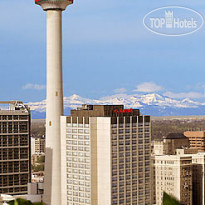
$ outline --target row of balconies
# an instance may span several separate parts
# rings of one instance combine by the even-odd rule
[[[23,130],[15,129],[10,130],[12,129],[6,130],[8,129],[2,129],[1,131],[0,129],[0,133],[3,134],[13,134],[11,133],[20,134],[27,134],[29,132],[28,129]]]
[[[29,118],[29,116],[27,115],[0,115],[0,120],[28,120]]]
[[[10,179],[4,180],[0,180],[0,187],[4,187],[11,186],[9,187],[20,185],[27,185],[28,181],[28,177],[24,178],[14,179],[16,178],[9,180]]]
[[[0,188],[0,193],[5,194],[19,194],[17,195],[22,194],[26,194],[27,192],[27,185],[25,186],[26,185],[22,186],[19,186],[15,188],[9,186],[4,188]]]

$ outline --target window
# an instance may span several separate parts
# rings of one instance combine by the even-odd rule
[[[85,133],[88,134],[89,134],[89,129],[85,129]]]
[[[83,129],[79,129],[78,131],[79,133],[83,133]]]

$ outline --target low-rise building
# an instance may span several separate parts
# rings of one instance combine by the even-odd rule
[[[200,152],[205,152],[205,131],[186,131],[185,133],[184,131],[184,135],[189,139],[190,143],[190,148],[192,149],[196,149]]]
[[[45,139],[43,135],[41,138],[33,138],[32,136],[31,141],[31,155],[38,154],[44,154],[45,152]]]
[[[41,153],[45,153],[45,140],[44,136],[41,138],[35,138],[35,153],[37,154]]]

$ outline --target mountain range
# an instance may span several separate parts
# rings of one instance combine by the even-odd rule
[[[140,109],[141,113],[145,115],[158,116],[174,116],[197,115],[205,115],[205,103],[198,102],[188,98],[182,99],[175,99],[155,93],[149,94],[141,94],[143,95],[137,94],[131,95],[123,94],[119,94],[105,97],[98,99],[94,99],[84,98],[80,96],[75,94],[69,97],[64,97],[64,101],[65,115],[68,115],[71,109],[74,109],[81,106],[83,104],[101,104],[106,105],[111,104],[111,105],[115,104],[116,105],[123,104],[127,108],[136,108]],[[40,119],[45,118],[46,106],[46,100],[39,102],[32,102],[26,103],[30,106],[32,115],[32,119]]]

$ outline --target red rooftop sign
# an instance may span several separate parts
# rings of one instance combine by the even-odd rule
[[[133,111],[132,107],[131,109],[116,109],[113,111],[117,114],[118,113],[132,113]]]

